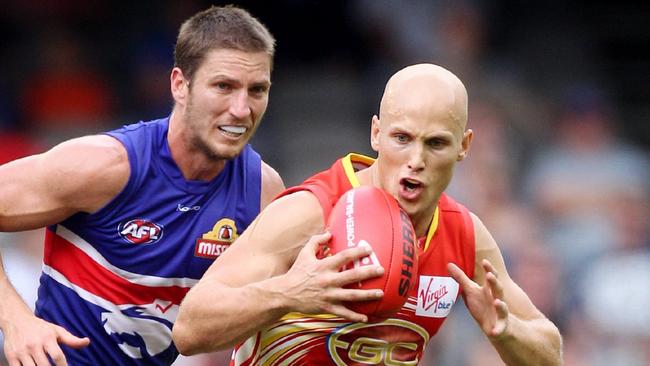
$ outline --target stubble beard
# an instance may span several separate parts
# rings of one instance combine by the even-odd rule
[[[222,156],[212,149],[206,141],[193,131],[192,136],[190,140],[190,149],[197,151],[204,156],[210,161],[216,162],[216,161],[228,159],[227,157]]]
[[[188,143],[190,151],[195,151],[204,156],[208,161],[215,162],[230,159],[230,158],[219,153],[206,141],[197,125],[196,121],[199,120],[197,117],[193,107],[192,99],[190,98],[188,101],[185,120],[187,121],[188,126],[188,130],[190,134]]]

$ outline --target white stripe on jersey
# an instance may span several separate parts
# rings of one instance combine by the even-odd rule
[[[186,288],[190,288],[196,284],[199,280],[190,278],[168,278],[134,273],[118,268],[110,263],[89,243],[71,231],[59,224],[55,233],[70,242],[94,260],[98,264],[119,276],[132,283],[152,287],[161,287],[176,286]]]

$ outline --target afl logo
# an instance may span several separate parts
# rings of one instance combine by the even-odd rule
[[[149,244],[157,242],[162,237],[163,231],[162,227],[155,223],[145,219],[134,219],[125,223],[121,223],[118,228],[119,234],[128,242],[135,244]]]

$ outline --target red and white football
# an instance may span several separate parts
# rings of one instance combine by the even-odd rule
[[[350,310],[368,315],[371,322],[388,318],[397,313],[407,299],[409,290],[414,286],[417,278],[417,253],[415,247],[416,236],[410,219],[391,195],[382,189],[370,186],[363,186],[351,190],[342,195],[330,214],[328,222],[332,237],[329,246],[330,253],[334,254],[345,249],[360,246],[371,246],[373,251],[370,255],[348,264],[344,269],[360,266],[375,264],[381,265],[385,270],[382,276],[345,286],[346,288],[379,289],[385,291],[381,300],[350,302],[345,304]]]

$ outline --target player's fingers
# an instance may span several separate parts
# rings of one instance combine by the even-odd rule
[[[488,272],[486,275],[486,280],[489,285],[492,295],[496,298],[502,300],[504,299],[504,295],[502,283],[501,283],[493,272]]]
[[[490,261],[486,259],[483,259],[481,263],[483,268],[486,273],[493,273],[497,278],[499,277],[499,273],[498,272],[494,267]]]
[[[459,283],[464,290],[466,291],[476,285],[458,266],[450,262],[447,266],[449,273],[455,281]]]
[[[32,358],[36,366],[47,366],[51,365],[43,349],[40,350],[36,350],[38,351],[32,353]]]
[[[65,345],[73,348],[78,349],[88,346],[90,342],[89,338],[86,337],[82,338],[74,336],[65,329],[59,326],[56,326],[57,339],[58,343],[65,344]]]
[[[502,319],[506,319],[508,317],[509,313],[509,309],[507,305],[508,304],[503,301],[498,299],[495,299],[494,304],[495,307],[497,312],[498,318]]]
[[[332,256],[325,258],[324,260],[329,268],[340,268],[353,261],[367,256],[372,253],[372,249],[368,246],[359,246],[352,248],[346,249],[339,252]]]
[[[47,353],[50,357],[56,366],[67,366],[67,361],[61,349],[58,344],[54,343],[47,343],[44,348]]]
[[[358,289],[338,289],[330,292],[327,296],[327,300],[333,303],[345,302],[368,301],[377,300],[382,298],[384,294],[382,290],[378,289],[370,289],[366,290]]]
[[[349,309],[344,306],[339,304],[334,304],[331,308],[327,309],[327,312],[337,316],[339,316],[349,320],[353,322],[358,322],[365,323],[368,321],[368,317],[363,314],[357,313]]]
[[[5,357],[7,361],[9,366],[20,366],[20,360],[16,354],[12,352],[7,352],[5,348]]]
[[[495,322],[495,323],[488,335],[493,339],[497,339],[505,335],[506,331],[508,327],[508,317],[509,311],[506,303],[500,300],[495,299],[494,304],[497,314],[499,321]]]
[[[365,266],[362,266],[342,271],[337,274],[332,281],[332,285],[338,287],[342,287],[349,284],[353,284],[368,279],[380,276],[384,274],[385,270],[383,267],[376,265],[369,265]]]
[[[35,366],[34,360],[33,360],[31,355],[29,354],[23,354],[19,359],[19,363],[17,363],[17,365],[22,366]]]
[[[326,244],[331,238],[331,233],[327,231],[322,233],[316,234],[310,237],[310,238],[305,245],[305,250],[313,254],[317,253],[320,246]]]
[[[317,247],[323,244],[325,244],[329,242],[331,238],[331,233],[328,231],[326,231],[321,233],[313,235],[309,240],[309,242],[313,242],[316,246]]]

